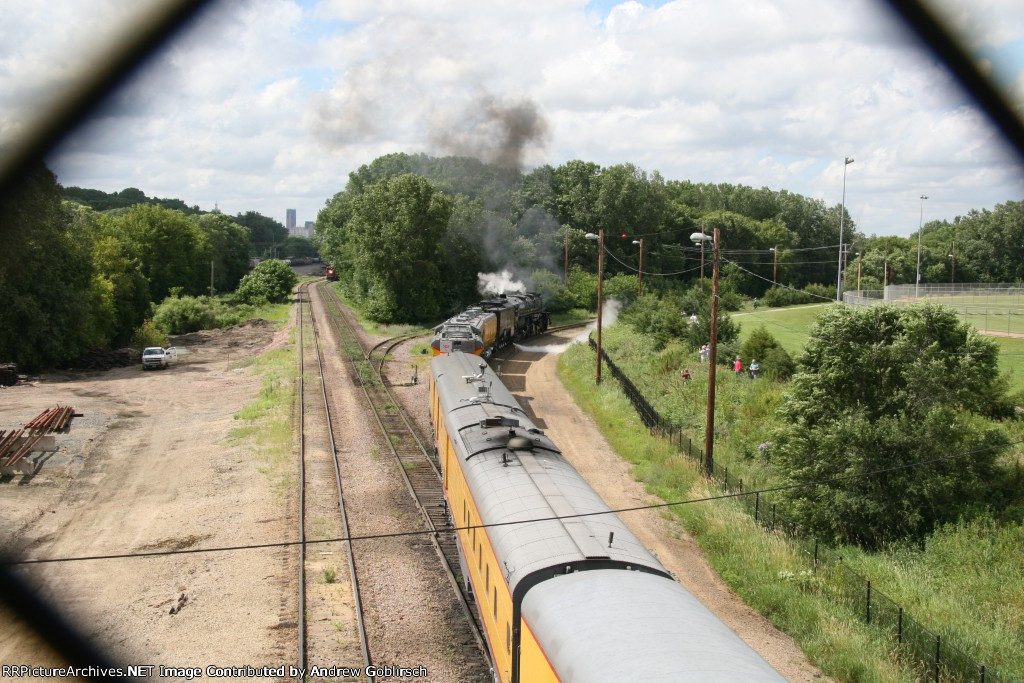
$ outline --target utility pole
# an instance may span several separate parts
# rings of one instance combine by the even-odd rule
[[[602,228],[597,235],[590,233],[585,234],[587,239],[595,239],[599,242],[598,265],[597,315],[596,338],[596,350],[597,354],[596,367],[596,384],[600,385],[601,381],[602,357],[601,353],[602,347],[602,319],[603,297],[603,280],[604,260],[603,256],[604,248],[604,231]]]
[[[565,228],[564,251],[564,261],[563,282],[563,286],[568,286],[569,249],[569,229],[567,225]]]
[[[862,271],[863,253],[858,253],[858,267],[857,286],[857,290],[860,291],[861,289],[861,277]]]
[[[719,249],[720,235],[719,230],[716,226],[713,238],[701,233],[695,233],[691,235],[691,240],[695,242],[703,242],[713,239],[714,247],[710,332],[708,401],[707,401],[704,468],[707,476],[713,475],[714,469],[713,451],[714,445],[714,423],[717,339],[718,295],[719,271]]]
[[[778,248],[777,246],[770,249],[773,253],[773,289],[777,288],[777,276],[778,254]]]
[[[639,251],[638,284],[638,298],[642,295],[643,289],[642,285],[643,273],[643,263],[644,241],[642,237],[641,239],[633,241],[633,244],[638,244],[640,248]]]
[[[841,302],[842,280],[843,252],[843,237],[845,210],[846,167],[855,161],[852,158],[844,157],[843,191],[842,198],[840,220],[840,239],[838,260],[837,289],[836,301]]]
[[[700,268],[701,276],[700,275],[701,283],[702,290],[703,292],[704,280],[704,243],[702,240],[701,245],[701,264]]]

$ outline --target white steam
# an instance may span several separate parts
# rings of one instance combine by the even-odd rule
[[[511,272],[507,270],[504,270],[499,273],[478,273],[478,290],[484,294],[490,294],[521,293],[526,291],[526,286],[514,278]]]
[[[514,344],[517,349],[526,352],[549,353],[562,353],[572,345],[578,343],[586,343],[592,331],[596,330],[596,321],[587,326],[581,333],[569,341],[558,344],[542,345],[533,346],[520,344]],[[602,330],[616,324],[619,313],[622,307],[622,302],[612,299],[604,302],[602,308]]]

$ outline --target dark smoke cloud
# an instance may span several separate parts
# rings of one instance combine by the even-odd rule
[[[430,142],[441,153],[475,157],[484,162],[507,168],[521,169],[525,154],[530,145],[542,147],[546,144],[548,125],[532,100],[524,98],[513,101],[500,101],[489,93],[483,93],[455,119],[437,115],[431,123]]]

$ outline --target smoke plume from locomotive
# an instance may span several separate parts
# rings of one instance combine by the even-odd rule
[[[525,285],[514,278],[511,272],[507,270],[504,270],[499,273],[478,273],[478,291],[485,295],[497,295],[511,293],[521,293],[527,291]]]
[[[526,352],[543,353],[562,353],[575,343],[585,343],[589,337],[592,331],[596,329],[596,321],[586,326],[585,330],[569,341],[559,344],[537,345],[527,345],[516,343],[515,347],[519,350]],[[618,315],[622,307],[622,303],[617,300],[607,300],[602,307],[602,327],[607,328],[616,324]]]

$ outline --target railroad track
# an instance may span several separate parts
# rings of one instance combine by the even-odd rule
[[[383,372],[384,364],[392,350],[400,344],[416,337],[421,336],[421,332],[415,331],[406,334],[383,340],[366,352],[365,356],[370,363],[374,365],[376,375],[386,382]]]
[[[332,288],[327,287],[320,290],[331,313],[331,319],[338,336],[339,343],[353,367],[353,375],[361,386],[391,453],[396,459],[407,488],[430,532],[429,536],[471,628],[472,640],[461,644],[467,648],[474,648],[490,667],[483,630],[475,600],[464,588],[468,582],[462,577],[458,547],[451,526],[440,473],[433,452],[433,445],[421,438],[401,407],[400,402],[392,395],[382,374],[383,360],[394,347],[417,334],[411,334],[386,340],[367,351],[361,346],[353,324],[343,311],[341,302]]]
[[[337,642],[336,633],[317,633],[310,637],[309,625],[312,621],[322,628],[325,621],[317,612],[334,601],[323,599],[314,602],[307,600],[307,589],[320,592],[322,599],[336,580],[336,568],[331,565],[331,551],[326,544],[316,544],[318,555],[308,557],[306,543],[310,539],[307,533],[307,518],[321,523],[326,509],[336,506],[340,524],[334,537],[348,538],[350,534],[341,475],[324,375],[318,328],[309,297],[307,284],[298,289],[298,321],[300,429],[299,523],[300,529],[299,561],[298,660],[303,669],[309,669],[311,648],[316,658],[314,664],[333,661],[353,653],[332,651],[330,646]],[[353,607],[364,670],[372,663],[366,633],[352,542],[344,541]],[[306,376],[309,372],[319,384],[320,391],[306,392]],[[319,429],[307,429],[308,413],[324,420]],[[331,535],[327,529],[317,529],[315,535]],[[308,314],[310,338],[306,336],[305,318]]]

